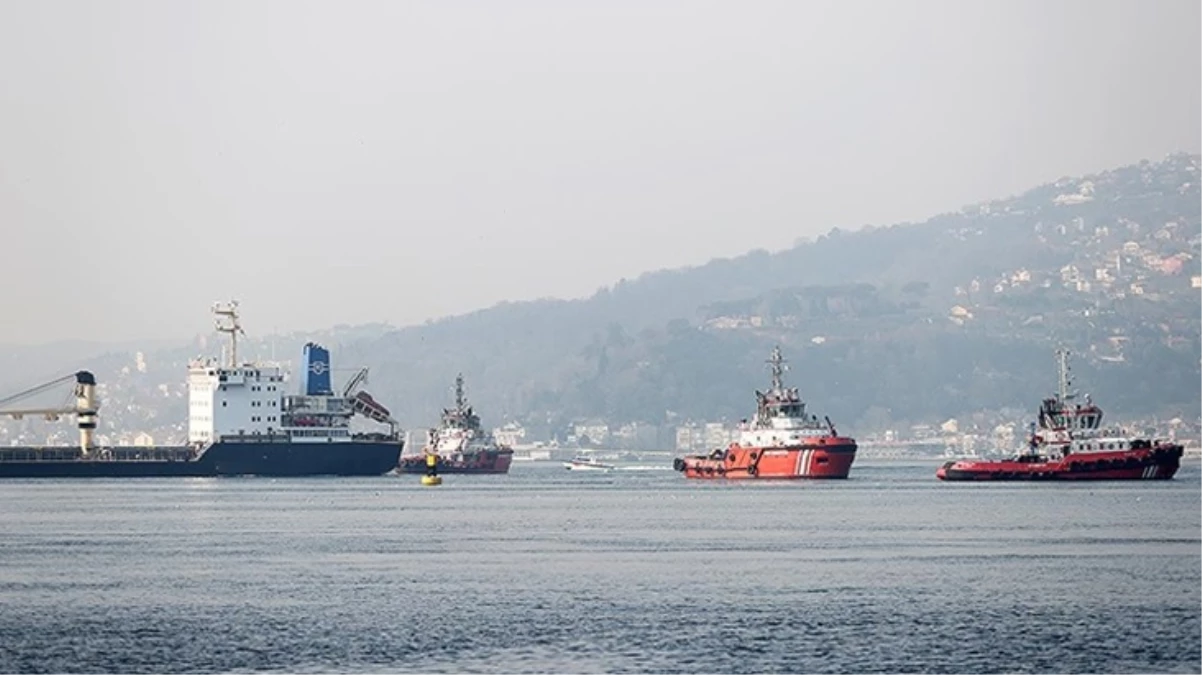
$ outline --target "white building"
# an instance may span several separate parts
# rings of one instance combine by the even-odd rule
[[[509,422],[493,431],[494,439],[498,444],[511,447],[519,445],[523,443],[526,436],[526,431],[523,426],[515,422]]]

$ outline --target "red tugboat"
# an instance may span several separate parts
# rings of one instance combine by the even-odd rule
[[[455,380],[456,406],[443,411],[440,427],[431,431],[429,443],[420,454],[402,455],[397,469],[399,473],[415,474],[428,472],[426,460],[427,450],[438,455],[436,469],[437,474],[503,474],[508,472],[513,456],[513,449],[496,443],[492,434],[481,429],[480,418],[468,404],[464,394],[463,377],[460,373]]]
[[[687,478],[770,479],[847,478],[858,446],[852,438],[840,436],[828,417],[821,421],[814,415],[808,414],[796,388],[784,388],[782,381],[785,362],[777,345],[768,361],[772,375],[771,389],[766,392],[756,391],[757,410],[750,423],[742,423],[740,439],[724,450],[715,450],[712,454],[688,456],[674,459],[674,469],[683,472]]]
[[[1105,480],[1171,479],[1178,469],[1183,451],[1182,445],[1156,440],[1131,438],[1116,430],[1101,429],[1103,411],[1086,396],[1083,405],[1075,401],[1076,395],[1071,389],[1067,350],[1057,350],[1059,384],[1056,396],[1042,400],[1037,424],[1033,424],[1027,450],[1013,457],[1001,460],[968,460],[948,461],[936,471],[937,478],[950,481],[1015,480]]]

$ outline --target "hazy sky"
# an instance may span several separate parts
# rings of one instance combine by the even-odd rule
[[[830,229],[919,219],[1059,178],[1200,147],[1200,4],[1197,0],[936,2],[464,1],[401,2],[74,2],[6,0],[0,4],[0,273],[6,288],[0,342],[186,336],[209,330],[211,301],[239,297],[250,333],[375,321],[405,324],[514,299],[581,296],[623,277],[761,248],[778,249]]]

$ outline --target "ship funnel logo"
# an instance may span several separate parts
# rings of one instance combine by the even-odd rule
[[[304,357],[306,365],[303,371],[303,378],[302,391],[309,396],[327,396],[332,394],[331,383],[331,365],[329,353],[326,349],[315,343],[307,343],[304,350]]]

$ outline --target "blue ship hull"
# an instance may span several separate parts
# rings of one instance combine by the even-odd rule
[[[187,447],[122,447],[105,449],[88,458],[81,458],[78,449],[28,448],[3,448],[0,452],[0,478],[134,477],[200,477],[248,475],[282,477],[317,476],[380,476],[396,468],[403,445],[402,441],[357,441],[334,443],[261,442],[222,440],[199,452]]]

